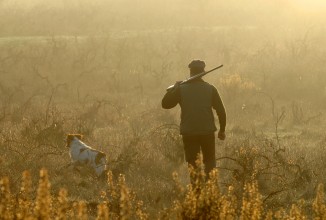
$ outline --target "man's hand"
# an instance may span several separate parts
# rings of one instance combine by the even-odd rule
[[[183,81],[176,81],[176,83],[174,85],[174,89],[178,89],[180,85],[182,82]]]
[[[218,138],[221,140],[225,140],[226,137],[225,132],[223,132],[219,131],[218,134]]]
[[[167,90],[168,92],[172,92],[173,93],[179,89],[180,85],[182,82],[183,81],[176,81],[176,82],[173,86],[172,88]]]

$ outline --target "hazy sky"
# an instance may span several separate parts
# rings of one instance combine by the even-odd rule
[[[2,17],[0,20],[0,34],[5,35],[45,35],[49,34],[62,35],[77,35],[105,33],[111,30],[145,29],[150,30],[164,28],[195,27],[232,27],[237,26],[270,28],[274,31],[282,27],[301,28],[307,28],[318,26],[322,27],[326,25],[326,0],[212,0],[91,0],[57,0],[53,1],[49,0],[0,0],[0,13]]]
[[[0,3],[12,4],[12,3],[26,6],[27,5],[31,6],[37,4],[57,5],[61,5],[79,3],[86,3],[93,2],[91,3],[97,2],[95,3],[104,2],[116,3],[123,2],[128,2],[128,0],[95,0],[91,1],[81,0],[57,0],[53,1],[47,0],[0,0]],[[326,9],[326,1],[324,0],[276,0],[271,2],[277,2],[280,6],[283,4],[291,4],[295,6],[295,5],[299,7],[304,8],[308,10],[322,10]],[[148,0],[144,1],[134,0],[137,2],[144,2],[149,1],[147,2],[151,4],[154,0]],[[257,2],[257,0],[245,0],[244,2],[248,3],[253,2]],[[262,1],[263,0],[259,0],[260,2],[264,2],[268,4],[266,0]],[[241,6],[241,1],[237,1]],[[198,2],[203,2],[205,1],[198,0]],[[180,0],[176,0],[175,2],[180,2]],[[221,2],[220,0],[216,0],[216,2]],[[232,1],[225,1],[228,2],[235,2],[231,0]]]
[[[292,2],[298,4],[300,6],[309,10],[325,10],[326,6],[326,1],[324,0],[292,0]]]

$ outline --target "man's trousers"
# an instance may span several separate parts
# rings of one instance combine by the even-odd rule
[[[205,172],[208,178],[208,176],[209,172],[216,167],[215,150],[215,135],[216,134],[213,133],[206,135],[183,135],[183,139],[185,154],[185,158],[189,165],[196,167],[196,161],[200,152],[202,152],[203,158],[203,162],[205,166]]]

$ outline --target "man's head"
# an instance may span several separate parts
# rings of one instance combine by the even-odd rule
[[[188,66],[190,70],[190,75],[193,76],[197,74],[201,73],[205,71],[205,67],[206,65],[204,61],[198,60],[193,60]]]

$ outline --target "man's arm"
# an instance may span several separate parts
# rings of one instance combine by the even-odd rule
[[[220,128],[220,132],[224,133],[225,132],[226,122],[226,113],[224,105],[220,96],[216,88],[214,86],[213,88],[212,105],[213,108],[215,109],[219,119]]]
[[[166,109],[170,109],[176,106],[180,101],[180,89],[178,84],[172,91],[168,91],[164,96],[162,100],[162,108]]]

